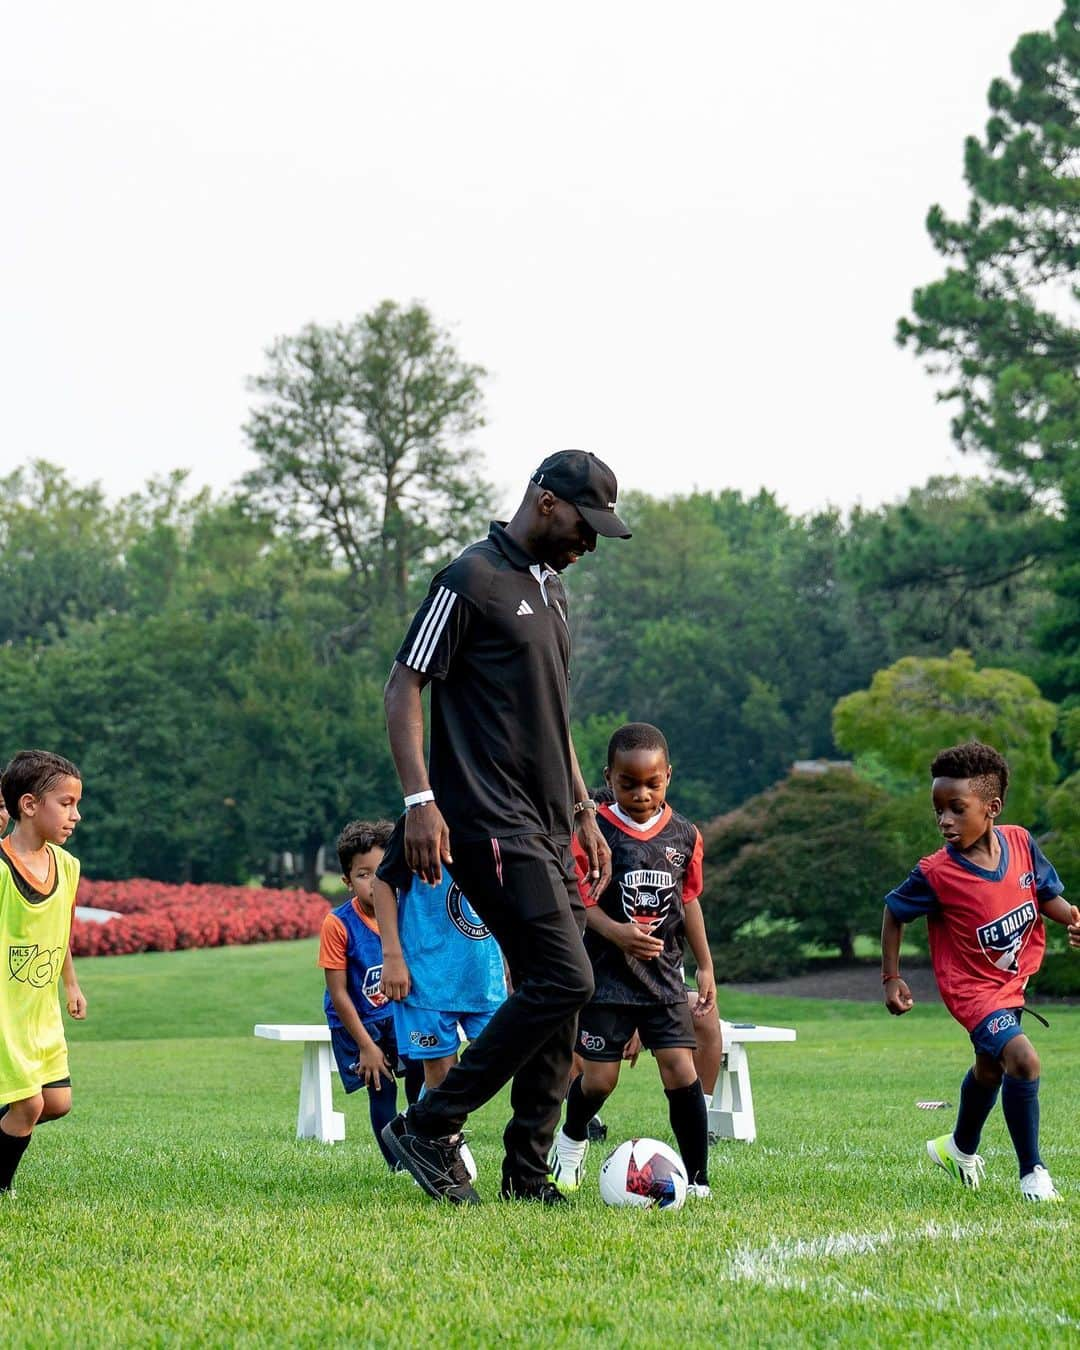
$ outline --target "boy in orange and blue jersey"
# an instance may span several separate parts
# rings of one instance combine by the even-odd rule
[[[922,860],[903,883],[886,896],[882,935],[883,980],[886,1008],[895,1016],[908,1012],[915,1002],[899,971],[899,953],[905,923],[926,916],[931,959],[941,996],[950,1013],[968,1030],[976,1058],[962,1084],[954,1133],[927,1142],[929,1157],[956,1180],[977,1190],[985,1168],[976,1151],[983,1126],[1000,1092],[1003,1112],[1019,1162],[1021,1194],[1030,1201],[1060,1200],[1039,1152],[1039,1056],[1021,1027],[1027,981],[1039,969],[1045,948],[1044,916],[1067,926],[1070,946],[1080,948],[1080,910],[1064,901],[1061,880],[1028,831],[1015,825],[995,825],[1007,790],[1009,773],[1005,759],[992,747],[973,741],[941,751],[931,764],[933,805],[945,846]]]

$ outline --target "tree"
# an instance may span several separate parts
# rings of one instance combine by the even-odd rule
[[[1080,526],[1064,527],[1080,510],[1080,331],[1077,326],[1077,268],[1080,263],[1080,0],[1067,0],[1052,32],[1029,33],[1020,38],[1011,56],[1012,80],[994,79],[988,96],[991,112],[982,141],[970,136],[965,145],[965,178],[972,195],[965,219],[953,220],[938,206],[931,207],[926,226],[936,249],[950,262],[944,277],[914,291],[911,317],[899,320],[897,341],[930,358],[931,370],[949,377],[938,398],[959,405],[951,430],[960,449],[986,453],[992,464],[1030,495],[1047,497],[1057,508],[1064,528],[1043,534],[1037,542],[1045,557],[1075,546]],[[1080,575],[1073,571],[1053,578],[1061,599],[1058,621],[1044,637],[1055,694],[1077,694],[1076,667],[1080,657]],[[1056,658],[1064,645],[1069,661],[1063,666]]]
[[[939,749],[974,737],[998,748],[1010,764],[1010,785],[1006,806],[1006,817],[1029,825],[1058,774],[1050,746],[1057,719],[1057,707],[1041,697],[1032,679],[1006,668],[977,668],[971,654],[957,650],[947,658],[906,657],[874,675],[869,689],[852,693],[837,702],[833,719],[836,744],[859,758],[867,769],[875,769],[897,793],[928,791],[930,763]]]
[[[323,327],[310,323],[298,335],[278,339],[267,351],[267,371],[251,380],[251,388],[264,397],[244,429],[261,465],[244,480],[252,493],[296,533],[323,538],[347,567],[357,600],[369,608],[390,601],[399,616],[407,612],[411,574],[470,540],[490,511],[490,493],[464,440],[482,424],[480,383],[485,371],[460,359],[449,337],[419,303],[404,309],[389,301],[349,323]]]
[[[62,636],[70,625],[105,610],[125,607],[126,591],[122,558],[124,527],[121,513],[107,504],[99,484],[76,486],[59,467],[37,460],[0,479],[0,635],[0,642],[17,642],[29,636],[41,641]]]
[[[876,813],[887,799],[884,790],[857,777],[852,771],[837,768],[818,774],[794,773],[704,829],[706,889],[702,901],[710,939],[728,942],[765,921],[790,920],[798,942],[833,946],[848,961],[854,956],[854,937],[879,928],[883,895],[905,875],[906,863],[891,837],[876,827]]]

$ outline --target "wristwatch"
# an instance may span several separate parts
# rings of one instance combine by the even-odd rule
[[[591,811],[595,813],[598,809],[598,805],[594,799],[588,798],[573,804],[573,815],[576,817],[586,811]]]

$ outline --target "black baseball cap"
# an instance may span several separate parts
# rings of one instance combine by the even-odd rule
[[[573,504],[588,524],[601,536],[628,539],[632,537],[628,528],[615,512],[617,493],[617,480],[612,470],[592,453],[579,450],[562,450],[549,455],[534,474],[531,481],[563,500]]]

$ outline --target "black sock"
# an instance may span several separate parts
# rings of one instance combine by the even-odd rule
[[[679,1088],[665,1090],[669,1105],[669,1118],[690,1183],[707,1185],[708,1138],[707,1111],[701,1082],[697,1080],[692,1084]]]
[[[563,1133],[570,1139],[581,1142],[587,1138],[588,1123],[599,1110],[607,1099],[606,1095],[586,1094],[582,1087],[583,1075],[578,1075],[571,1084],[566,1097],[567,1107]]]
[[[1030,1080],[1015,1078],[1006,1073],[1003,1078],[1002,1095],[1002,1107],[1008,1129],[1017,1155],[1021,1177],[1026,1175],[1042,1162],[1038,1142],[1040,1113],[1038,1093],[1040,1080],[1036,1078]]]
[[[23,1155],[33,1135],[15,1136],[6,1133],[0,1125],[0,1192],[9,1190],[16,1170]]]
[[[969,1155],[977,1151],[982,1129],[997,1099],[998,1086],[988,1087],[977,1081],[973,1070],[969,1069],[960,1089],[960,1101],[953,1139],[956,1148]]]

